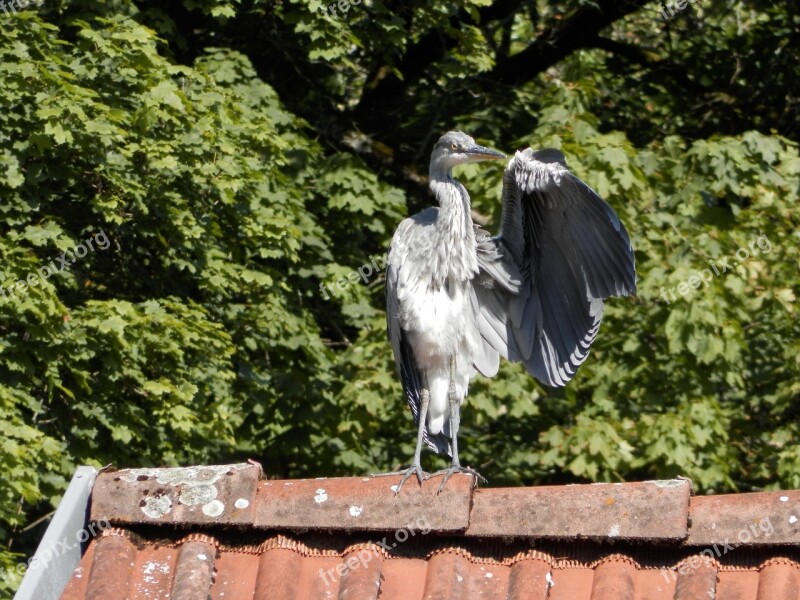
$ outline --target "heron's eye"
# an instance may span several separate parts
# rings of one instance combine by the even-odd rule
[[[458,148],[458,144],[456,143],[452,143],[451,145],[451,149],[453,150],[457,150]]]

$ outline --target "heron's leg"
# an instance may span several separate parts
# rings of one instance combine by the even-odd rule
[[[441,474],[445,475],[438,489],[438,493],[443,490],[448,479],[455,473],[463,473],[472,475],[475,479],[474,483],[477,487],[478,480],[486,483],[486,479],[477,472],[472,469],[461,466],[458,454],[458,445],[457,438],[460,425],[460,399],[457,394],[455,384],[455,356],[450,359],[448,397],[450,413],[450,422],[452,454],[452,462],[450,468],[434,473],[430,476]]]
[[[460,403],[456,392],[455,381],[455,358],[451,357],[450,365],[448,395],[450,414],[450,423],[452,435],[452,461],[451,466],[459,469],[460,465],[458,454],[458,447],[457,440],[460,422]]]
[[[396,496],[405,482],[409,479],[411,475],[416,475],[421,486],[427,475],[421,468],[421,456],[423,441],[423,435],[426,424],[428,410],[430,398],[430,394],[428,388],[423,388],[421,392],[419,418],[416,448],[412,463],[408,469],[402,470],[396,472],[379,474],[372,476],[403,475],[395,490]]]
[[[425,429],[430,398],[430,394],[428,388],[423,388],[421,391],[421,402],[418,427],[416,448],[412,465],[416,465],[419,467],[421,460],[421,455],[423,440],[423,436]],[[420,484],[422,481],[420,478]]]

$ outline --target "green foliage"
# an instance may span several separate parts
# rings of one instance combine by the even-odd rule
[[[406,212],[430,204],[423,176],[431,143],[442,130],[460,126],[487,144],[509,151],[528,145],[561,147],[574,171],[610,201],[628,227],[637,253],[638,295],[608,302],[605,322],[588,361],[566,389],[545,389],[515,364],[505,363],[495,380],[475,379],[463,412],[461,457],[498,485],[691,477],[700,492],[800,487],[797,410],[800,395],[799,248],[800,161],[795,136],[797,63],[788,59],[798,17],[788,8],[758,9],[741,0],[732,9],[696,4],[665,24],[651,5],[621,17],[597,39],[579,30],[580,43],[562,39],[572,18],[616,2],[511,3],[465,0],[450,3],[366,1],[332,12],[322,0],[241,3],[228,0],[67,2],[0,16],[0,412],[3,441],[0,447],[0,570],[31,555],[42,528],[22,529],[52,510],[77,464],[136,467],[257,459],[272,477],[362,474],[404,465],[413,451],[414,430],[385,337],[382,270],[390,236]],[[498,224],[502,164],[466,166],[458,175],[471,192],[475,211]],[[509,59],[542,39],[541,50],[569,48],[512,83],[502,72]],[[444,459],[425,456],[426,466],[442,465]],[[768,98],[787,98],[784,110]]]
[[[322,336],[322,303],[312,279],[336,267],[337,256],[358,256],[360,244],[374,236],[384,238],[401,215],[404,194],[384,184],[353,156],[323,155],[302,121],[285,111],[271,88],[258,80],[245,56],[223,49],[207,49],[190,67],[174,65],[160,54],[154,32],[124,16],[71,21],[67,42],[57,29],[28,12],[17,15],[13,27],[3,31],[0,124],[4,164],[3,190],[2,287],[10,292],[0,300],[1,353],[0,382],[4,437],[0,455],[5,475],[0,484],[0,530],[5,538],[28,521],[27,507],[58,497],[76,464],[152,465],[214,462],[248,454],[264,459],[269,470],[287,475],[332,468],[332,459],[321,462],[308,442],[311,430],[333,426],[334,357]],[[324,220],[353,218],[356,214],[371,221],[357,237],[323,227]],[[19,292],[16,282],[50,265],[56,266],[34,286]],[[105,241],[80,259],[76,248],[88,239]],[[314,411],[327,419],[297,428]],[[74,260],[63,270],[56,260],[63,252]]]

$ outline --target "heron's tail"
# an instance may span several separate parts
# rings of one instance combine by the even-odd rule
[[[426,443],[436,452],[439,454],[445,455],[450,458],[452,458],[452,447],[451,440],[447,434],[443,433],[435,435],[428,433],[425,439]]]

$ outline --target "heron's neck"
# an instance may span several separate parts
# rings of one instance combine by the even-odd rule
[[[451,172],[439,172],[431,171],[429,184],[439,204],[439,209],[436,223],[437,237],[436,267],[433,271],[441,278],[452,276],[461,281],[471,279],[478,271],[477,256],[474,229],[470,211],[470,199],[465,187],[452,177]]]

